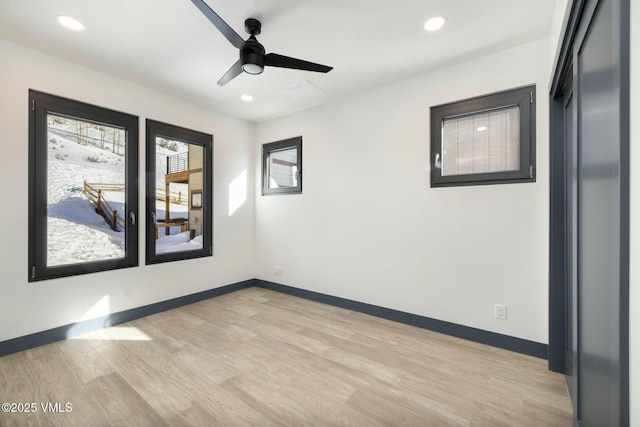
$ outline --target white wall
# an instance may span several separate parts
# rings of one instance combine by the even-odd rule
[[[303,195],[265,196],[256,193],[256,245],[257,277],[262,279],[527,339],[547,344],[548,246],[548,121],[549,40],[545,39],[350,97],[346,100],[257,125],[256,157],[260,158],[261,144],[295,136],[303,135]],[[537,183],[430,189],[429,106],[531,84],[537,84]],[[495,303],[508,305],[508,321],[493,319]],[[256,188],[260,188],[260,164],[255,167]],[[283,267],[283,276],[275,276],[275,265]]]
[[[549,63],[551,76],[553,76],[554,68],[556,65],[557,51],[560,49],[563,38],[562,30],[564,30],[563,26],[565,19],[565,15],[568,15],[568,9],[570,9],[570,0],[556,0],[553,19],[552,19],[549,37]]]
[[[244,172],[251,176],[254,168],[253,153],[255,125],[228,117],[162,94],[5,41],[0,40],[2,94],[0,98],[0,146],[2,155],[0,177],[2,191],[0,217],[2,239],[0,261],[0,341],[99,316],[253,278],[254,228],[253,180],[246,180],[247,199],[230,217],[229,212],[229,184]],[[149,118],[214,134],[214,257],[144,267],[144,220],[140,224],[140,267],[31,283],[27,283],[28,261],[28,92],[30,88],[137,115],[140,121],[140,209],[144,210],[144,119]],[[131,298],[124,299],[124,287],[132,287]]]
[[[631,194],[630,255],[630,328],[629,332],[630,340],[630,426],[635,427],[640,427],[640,266],[638,262],[638,258],[640,251],[640,168],[640,124],[638,120],[640,112],[640,33],[640,6],[637,2],[631,1],[631,110],[630,114],[631,120],[631,128],[630,161],[631,167],[630,190]]]

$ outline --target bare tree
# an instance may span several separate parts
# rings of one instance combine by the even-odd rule
[[[77,140],[78,144],[86,146],[88,141],[88,123],[82,121],[76,120],[76,132]]]
[[[120,149],[124,144],[123,137],[122,139],[123,133],[123,131],[119,129],[114,129],[114,133],[113,152],[116,154],[120,155]]]

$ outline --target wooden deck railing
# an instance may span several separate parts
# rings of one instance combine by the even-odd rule
[[[83,192],[87,195],[89,199],[96,207],[95,209],[98,214],[100,214],[114,231],[121,231],[125,229],[126,225],[125,218],[118,214],[103,197],[103,192],[107,192],[125,191],[125,184],[101,183],[89,183],[84,180],[84,185]]]
[[[169,202],[171,203],[183,205],[188,206],[188,198],[186,193],[180,192],[169,192]],[[164,187],[156,187],[156,192],[155,196],[156,200],[161,201],[166,201],[166,196]]]

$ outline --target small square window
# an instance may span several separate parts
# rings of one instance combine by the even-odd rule
[[[266,144],[263,145],[263,195],[283,194],[302,193],[302,136]]]
[[[466,185],[491,184],[515,182],[535,182],[535,86],[521,88],[438,106],[431,108],[431,142],[432,168],[431,187]]]

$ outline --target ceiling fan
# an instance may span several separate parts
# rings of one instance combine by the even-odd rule
[[[263,72],[264,66],[268,66],[326,73],[334,68],[323,65],[285,56],[273,53],[266,54],[263,45],[258,42],[255,36],[261,34],[261,23],[257,19],[249,18],[245,20],[245,31],[251,35],[246,41],[239,35],[218,15],[202,0],[192,0],[193,3],[228,40],[234,46],[239,49],[240,58],[222,77],[217,83],[222,86],[226,84],[244,71],[249,74],[259,74]]]

